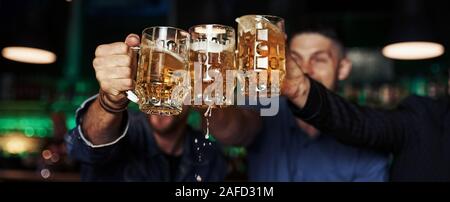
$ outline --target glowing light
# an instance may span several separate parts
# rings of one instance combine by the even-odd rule
[[[54,63],[56,60],[56,55],[52,52],[46,50],[34,48],[26,47],[13,46],[11,47],[7,47],[2,50],[2,56],[7,59],[19,62],[29,63],[36,64],[47,64]]]
[[[43,178],[46,179],[50,177],[51,173],[49,169],[42,169],[40,173]]]
[[[445,49],[442,45],[437,43],[431,42],[423,42],[417,41],[419,42],[404,42],[391,44],[383,48],[382,52],[384,56],[393,59],[408,60],[412,60],[427,59],[437,57],[443,54]]]
[[[42,157],[47,160],[51,158],[52,158],[52,154],[50,150],[46,150],[42,151]]]
[[[18,154],[26,151],[27,150],[27,146],[24,140],[23,142],[22,139],[16,138],[11,138],[10,140],[6,142],[4,149],[6,151],[9,153],[14,154]]]
[[[54,153],[51,158],[51,162],[54,163],[58,162],[59,160],[60,159],[58,154],[56,153]]]
[[[37,152],[39,149],[39,139],[27,137],[22,133],[11,132],[0,136],[0,149],[7,153],[12,154],[20,154],[33,152]]]

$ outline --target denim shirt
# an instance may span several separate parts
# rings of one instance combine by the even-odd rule
[[[348,182],[351,181],[386,181],[388,178],[388,155],[370,150],[346,145],[339,142],[333,137],[326,134],[321,134],[317,137],[312,139],[299,127],[294,116],[290,110],[287,103],[287,99],[281,97],[279,111],[276,116],[266,117],[262,117],[263,123],[262,129],[248,149],[248,173],[250,181],[281,181],[285,182],[294,181],[340,181]]]
[[[99,145],[94,145],[85,138],[82,132],[81,127],[83,114],[87,111],[88,107],[97,96],[93,96],[84,102],[81,107],[77,110],[76,117],[76,127],[67,133],[65,137],[68,150],[70,156],[81,163],[81,177],[83,181],[170,181],[170,170],[168,161],[162,152],[158,147],[153,135],[152,130],[144,113],[128,111],[125,116],[126,126],[121,136],[110,143]],[[187,127],[183,144],[183,151],[176,175],[174,176],[175,181],[211,181],[222,181],[226,173],[226,164],[225,159],[218,144],[214,142],[208,142],[200,132]]]

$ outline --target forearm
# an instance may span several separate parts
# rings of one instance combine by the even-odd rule
[[[85,136],[91,143],[95,145],[99,145],[109,143],[113,141],[119,137],[121,132],[123,129],[123,125],[124,114],[126,111],[118,113],[112,113],[107,111],[101,106],[99,100],[99,96],[89,107],[87,111],[84,115],[81,127]]]
[[[134,88],[133,83],[133,67],[135,67],[135,61],[130,54],[130,47],[139,46],[139,35],[131,34],[126,37],[125,42],[118,42],[107,44],[98,45],[95,51],[95,57],[92,62],[96,78],[100,87],[99,95],[86,109],[83,102],[82,108],[82,113],[77,112],[77,124],[79,124],[79,132],[82,132],[81,137],[90,147],[101,147],[115,143],[111,140],[118,140],[125,134],[127,127],[125,124],[126,114],[126,108],[129,102],[126,96],[125,92]],[[91,102],[93,98],[88,101]]]
[[[341,97],[328,90],[317,82],[311,79],[311,87],[305,104],[303,108],[291,102],[291,107],[296,106],[298,110],[294,110],[294,114],[327,134],[331,135],[348,144],[367,146],[391,151],[401,145],[404,132],[404,122],[409,116],[403,112],[399,111],[376,110],[364,107],[360,107],[347,101]]]
[[[221,143],[229,145],[245,146],[249,145],[252,141],[254,137],[259,131],[261,127],[261,119],[258,115],[258,113],[249,109],[245,109],[233,106],[218,110],[211,112],[214,114],[209,118],[210,124],[210,131]]]

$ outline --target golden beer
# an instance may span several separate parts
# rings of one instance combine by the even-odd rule
[[[233,70],[237,69],[235,63],[235,36],[234,29],[230,27],[222,25],[210,24],[212,25],[198,25],[190,28],[191,40],[189,58],[189,68],[191,79],[191,96],[192,94],[191,104],[197,107],[207,108],[208,107],[224,107],[231,104],[232,101],[226,99],[227,85],[227,70]],[[216,87],[223,89],[220,91],[208,91],[208,88],[215,87],[214,84],[221,85]],[[222,79],[222,84],[220,84],[216,77],[219,74]],[[234,88],[234,79],[232,85],[229,85]]]
[[[184,87],[189,89],[189,86],[183,86],[183,79],[182,75],[178,75],[181,70],[187,71],[188,65],[188,54],[189,34],[179,29],[167,27],[157,27],[152,30],[153,35],[144,34],[141,42],[139,63],[137,70],[135,92],[139,100],[138,102],[140,110],[148,114],[171,115],[176,115],[181,113],[185,94],[174,92],[175,88]],[[148,37],[160,37],[155,40]],[[164,29],[162,30],[154,30],[156,29]]]
[[[244,83],[245,85],[244,93],[248,96],[250,91],[257,92],[266,92],[268,96],[274,93],[279,93],[281,84],[285,74],[285,44],[284,21],[283,19],[275,16],[259,15],[248,15],[235,19],[238,23],[238,62],[239,70],[241,70],[247,75],[250,73],[254,73],[255,77],[249,78],[248,82],[254,82],[256,89],[250,89],[248,84]],[[245,78],[241,78],[241,82],[245,82]],[[266,78],[266,83],[262,78]]]
[[[141,110],[151,114],[158,114],[175,115],[180,113],[182,106],[180,105],[173,105],[174,102],[182,102],[182,100],[171,100],[174,87],[181,85],[181,80],[177,79],[173,79],[173,72],[177,70],[181,70],[185,69],[185,63],[182,59],[168,51],[160,50],[156,50],[150,51],[150,49],[144,47],[140,58],[141,62],[137,72],[136,85],[135,89],[137,94],[140,98]]]

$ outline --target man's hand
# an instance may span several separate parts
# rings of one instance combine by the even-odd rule
[[[131,54],[128,48],[140,45],[139,44],[139,36],[135,34],[129,34],[124,42],[117,42],[109,44],[104,44],[97,47],[95,52],[95,56],[93,63],[94,70],[101,89],[108,100],[109,104],[122,103],[127,99],[124,92],[133,88],[133,84],[131,64]]]
[[[100,85],[103,96],[102,98],[98,97],[89,107],[87,111],[83,116],[81,126],[85,137],[94,145],[100,145],[109,143],[118,138],[124,128],[123,119],[123,113],[112,113],[104,109],[99,99],[101,99],[110,107],[117,109],[125,108],[128,103],[127,98],[124,91],[132,89],[133,85],[131,66],[131,54],[128,47],[139,46],[139,36],[130,33],[124,42],[119,42],[108,44],[98,46],[95,53],[95,58],[93,62],[96,77]]]
[[[298,56],[292,52],[288,52],[286,59],[286,75],[283,82],[281,90],[282,94],[288,98],[293,103],[299,107],[302,108],[305,106],[309,92],[310,84],[309,80],[302,71],[300,65],[296,61]]]

